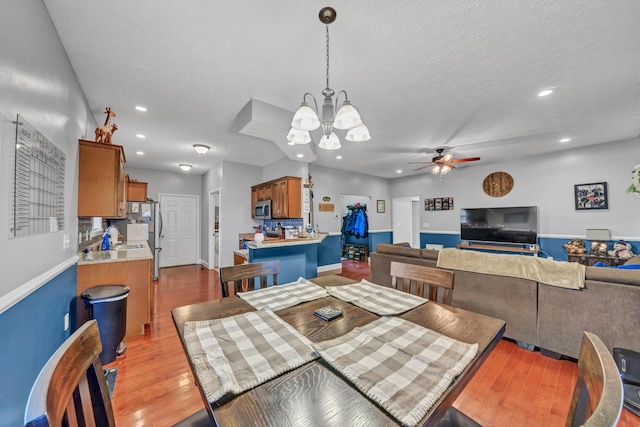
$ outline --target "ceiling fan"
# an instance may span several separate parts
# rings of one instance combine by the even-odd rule
[[[408,164],[426,164],[423,166],[416,169],[414,171],[420,170],[433,165],[434,167],[431,171],[432,174],[441,176],[446,174],[454,168],[453,163],[458,163],[476,161],[480,160],[480,157],[473,157],[458,159],[454,159],[455,155],[452,153],[443,154],[446,148],[436,148],[437,155],[433,157],[431,162],[411,162]]]

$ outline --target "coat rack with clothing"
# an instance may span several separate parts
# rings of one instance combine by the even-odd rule
[[[343,217],[342,228],[342,258],[352,259],[360,261],[367,261],[369,252],[368,237],[368,220],[366,210],[366,204],[356,203],[346,207]],[[363,239],[362,244],[354,244],[352,239],[347,238],[351,236],[355,237],[356,240]]]

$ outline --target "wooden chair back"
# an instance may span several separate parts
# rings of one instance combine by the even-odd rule
[[[434,301],[438,301],[438,288],[442,288],[442,303],[451,305],[451,295],[454,284],[454,273],[448,270],[391,261],[390,273],[392,277],[392,287],[402,291],[414,294],[421,297],[425,297]],[[424,291],[428,288],[427,292]]]
[[[267,280],[270,275],[273,279],[273,285],[277,285],[277,276],[279,272],[279,262],[277,260],[258,263],[243,264],[220,268],[220,280],[222,288],[222,297],[229,297],[230,286],[233,286],[236,293],[254,289],[255,279],[259,279],[259,287],[263,288],[267,287]]]
[[[25,411],[25,425],[29,427],[86,426],[111,427],[115,426],[115,421],[104,371],[99,356],[102,350],[97,320],[91,320],[85,323],[64,342],[49,359],[40,372],[32,388]]]
[[[623,405],[623,385],[613,357],[599,337],[589,332],[584,332],[578,361],[579,375],[574,390],[566,423],[566,427],[575,427],[579,426],[596,427],[615,426],[619,419]]]

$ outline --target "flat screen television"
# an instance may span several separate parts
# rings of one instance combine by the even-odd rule
[[[465,241],[520,245],[537,244],[537,231],[538,227],[537,206],[526,206],[524,207],[465,208],[460,208],[461,230],[461,240]]]

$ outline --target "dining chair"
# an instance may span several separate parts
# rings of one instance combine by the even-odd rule
[[[99,356],[102,350],[97,320],[90,320],[84,324],[68,338],[64,342],[49,359],[41,370],[30,392],[25,411],[25,425],[29,427],[52,426],[85,426],[110,427],[115,426],[115,421],[104,371]]]
[[[451,305],[451,295],[454,284],[454,273],[448,270],[392,261],[390,268],[390,274],[392,278],[391,286],[399,290],[417,295],[421,297],[426,297],[434,301],[438,301],[438,288],[443,288],[441,303]],[[428,292],[425,292],[425,288],[428,288]]]
[[[239,292],[244,292],[248,290],[252,290],[253,286],[249,286],[250,283],[255,286],[255,279],[259,279],[259,287],[263,288],[267,287],[267,280],[270,275],[273,279],[273,285],[277,285],[277,276],[279,273],[279,260],[254,263],[243,264],[220,268],[220,279],[222,290],[222,297],[229,297],[229,287],[233,286],[236,294]]]
[[[613,357],[605,345],[597,335],[584,331],[578,362],[579,375],[574,390],[566,423],[566,427],[574,427],[578,426],[595,427],[615,426],[619,419],[624,401],[623,386],[617,366]]]

